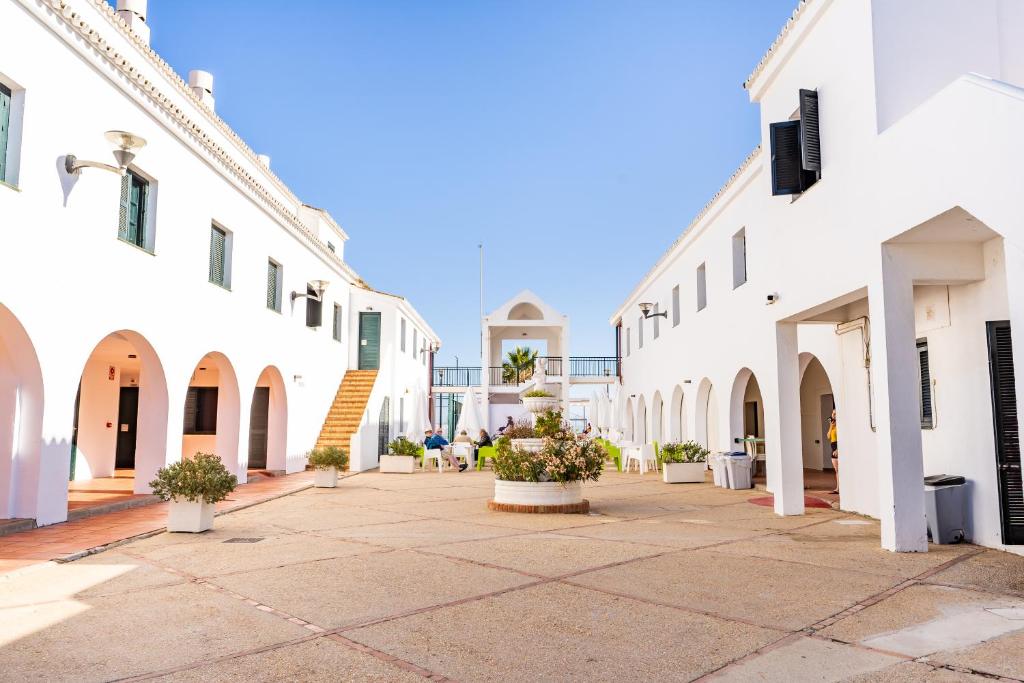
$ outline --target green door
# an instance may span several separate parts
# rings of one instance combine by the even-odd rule
[[[380,312],[361,312],[359,322],[359,358],[358,369],[363,370],[378,370],[380,361],[380,338],[381,316]]]

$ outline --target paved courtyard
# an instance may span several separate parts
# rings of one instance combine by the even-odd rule
[[[519,515],[487,511],[492,473],[400,475],[363,474],[345,479],[335,490],[310,489],[218,517],[215,530],[202,535],[160,534],[75,561],[42,566],[0,579],[0,679],[14,681],[56,680],[267,681],[286,680],[387,681],[690,680],[707,676],[730,680],[982,681],[1024,678],[1024,558],[970,546],[933,546],[927,555],[895,555],[879,549],[877,522],[825,509],[811,509],[803,517],[783,518],[747,501],[759,493],[716,490],[709,485],[665,485],[653,475],[607,473],[587,490],[591,515]]]

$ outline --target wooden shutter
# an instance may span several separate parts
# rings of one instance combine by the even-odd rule
[[[677,284],[672,291],[672,323],[673,327],[678,326],[680,322],[680,292],[679,287]]]
[[[406,350],[406,321],[403,317],[400,321],[400,349],[403,354]],[[414,344],[415,347],[415,341]]]
[[[656,317],[652,317],[653,329],[653,338],[656,339],[660,336],[660,317]],[[653,309],[653,315],[656,316],[660,313],[660,304],[656,303]]]
[[[799,94],[800,110],[800,141],[802,168],[807,171],[821,172],[821,167],[818,94],[816,90],[800,89]]]
[[[342,306],[338,304],[334,304],[333,313],[333,339],[337,341],[342,341]]]
[[[132,180],[130,172],[126,172],[121,179],[120,207],[119,212],[119,238],[126,241],[129,241],[130,207],[130,202],[132,186]]]
[[[920,416],[922,429],[930,429],[934,428],[933,408],[932,389],[930,373],[928,345],[926,339],[917,340],[917,349],[919,364],[920,398]]]
[[[279,277],[279,270],[280,266],[272,261],[268,261],[267,282],[267,308],[280,312],[278,291]]]
[[[322,302],[315,298],[315,292],[311,287],[307,286],[306,309],[306,323],[307,327],[315,328],[322,326]]]
[[[796,120],[770,124],[771,166],[772,194],[776,196],[797,194],[803,191],[802,175],[802,164],[800,146],[800,122]]]
[[[212,283],[223,286],[225,285],[225,260],[226,232],[215,226],[211,226],[209,270],[209,279]]]
[[[1010,321],[987,322],[988,331],[989,358],[997,468],[1002,526],[1002,539],[1004,544],[1024,544],[1024,481],[1022,471],[1015,378],[1013,360]]]
[[[644,342],[644,316],[640,314],[638,321],[638,349],[643,348]]]
[[[198,388],[193,387],[189,387],[187,391],[184,409],[183,434],[195,434],[197,427],[198,403]]]
[[[11,106],[11,91],[0,84],[0,181],[7,181],[7,153],[9,137],[9,130]]]

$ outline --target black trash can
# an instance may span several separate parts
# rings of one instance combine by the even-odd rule
[[[964,476],[940,474],[924,477],[926,514],[929,538],[935,543],[940,544],[960,543],[965,540],[964,526],[965,480]]]

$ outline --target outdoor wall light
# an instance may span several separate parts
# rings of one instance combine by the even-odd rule
[[[668,315],[667,311],[663,312],[655,313],[650,313],[655,306],[651,303],[647,302],[639,303],[639,307],[644,316],[645,319],[656,317],[664,317],[667,319]]]
[[[128,167],[135,157],[137,151],[142,149],[146,145],[146,141],[141,137],[125,131],[112,130],[105,133],[104,137],[110,142],[119,147],[113,153],[118,166],[109,165],[99,162],[80,160],[73,154],[67,154],[65,158],[65,169],[68,174],[78,174],[81,169],[87,167],[97,168],[124,175]]]
[[[329,285],[329,281],[321,280],[313,280],[308,283],[308,287],[313,290],[314,294],[304,293],[300,293],[296,291],[291,291],[291,301],[294,301],[298,298],[309,297],[321,303],[323,295]]]

